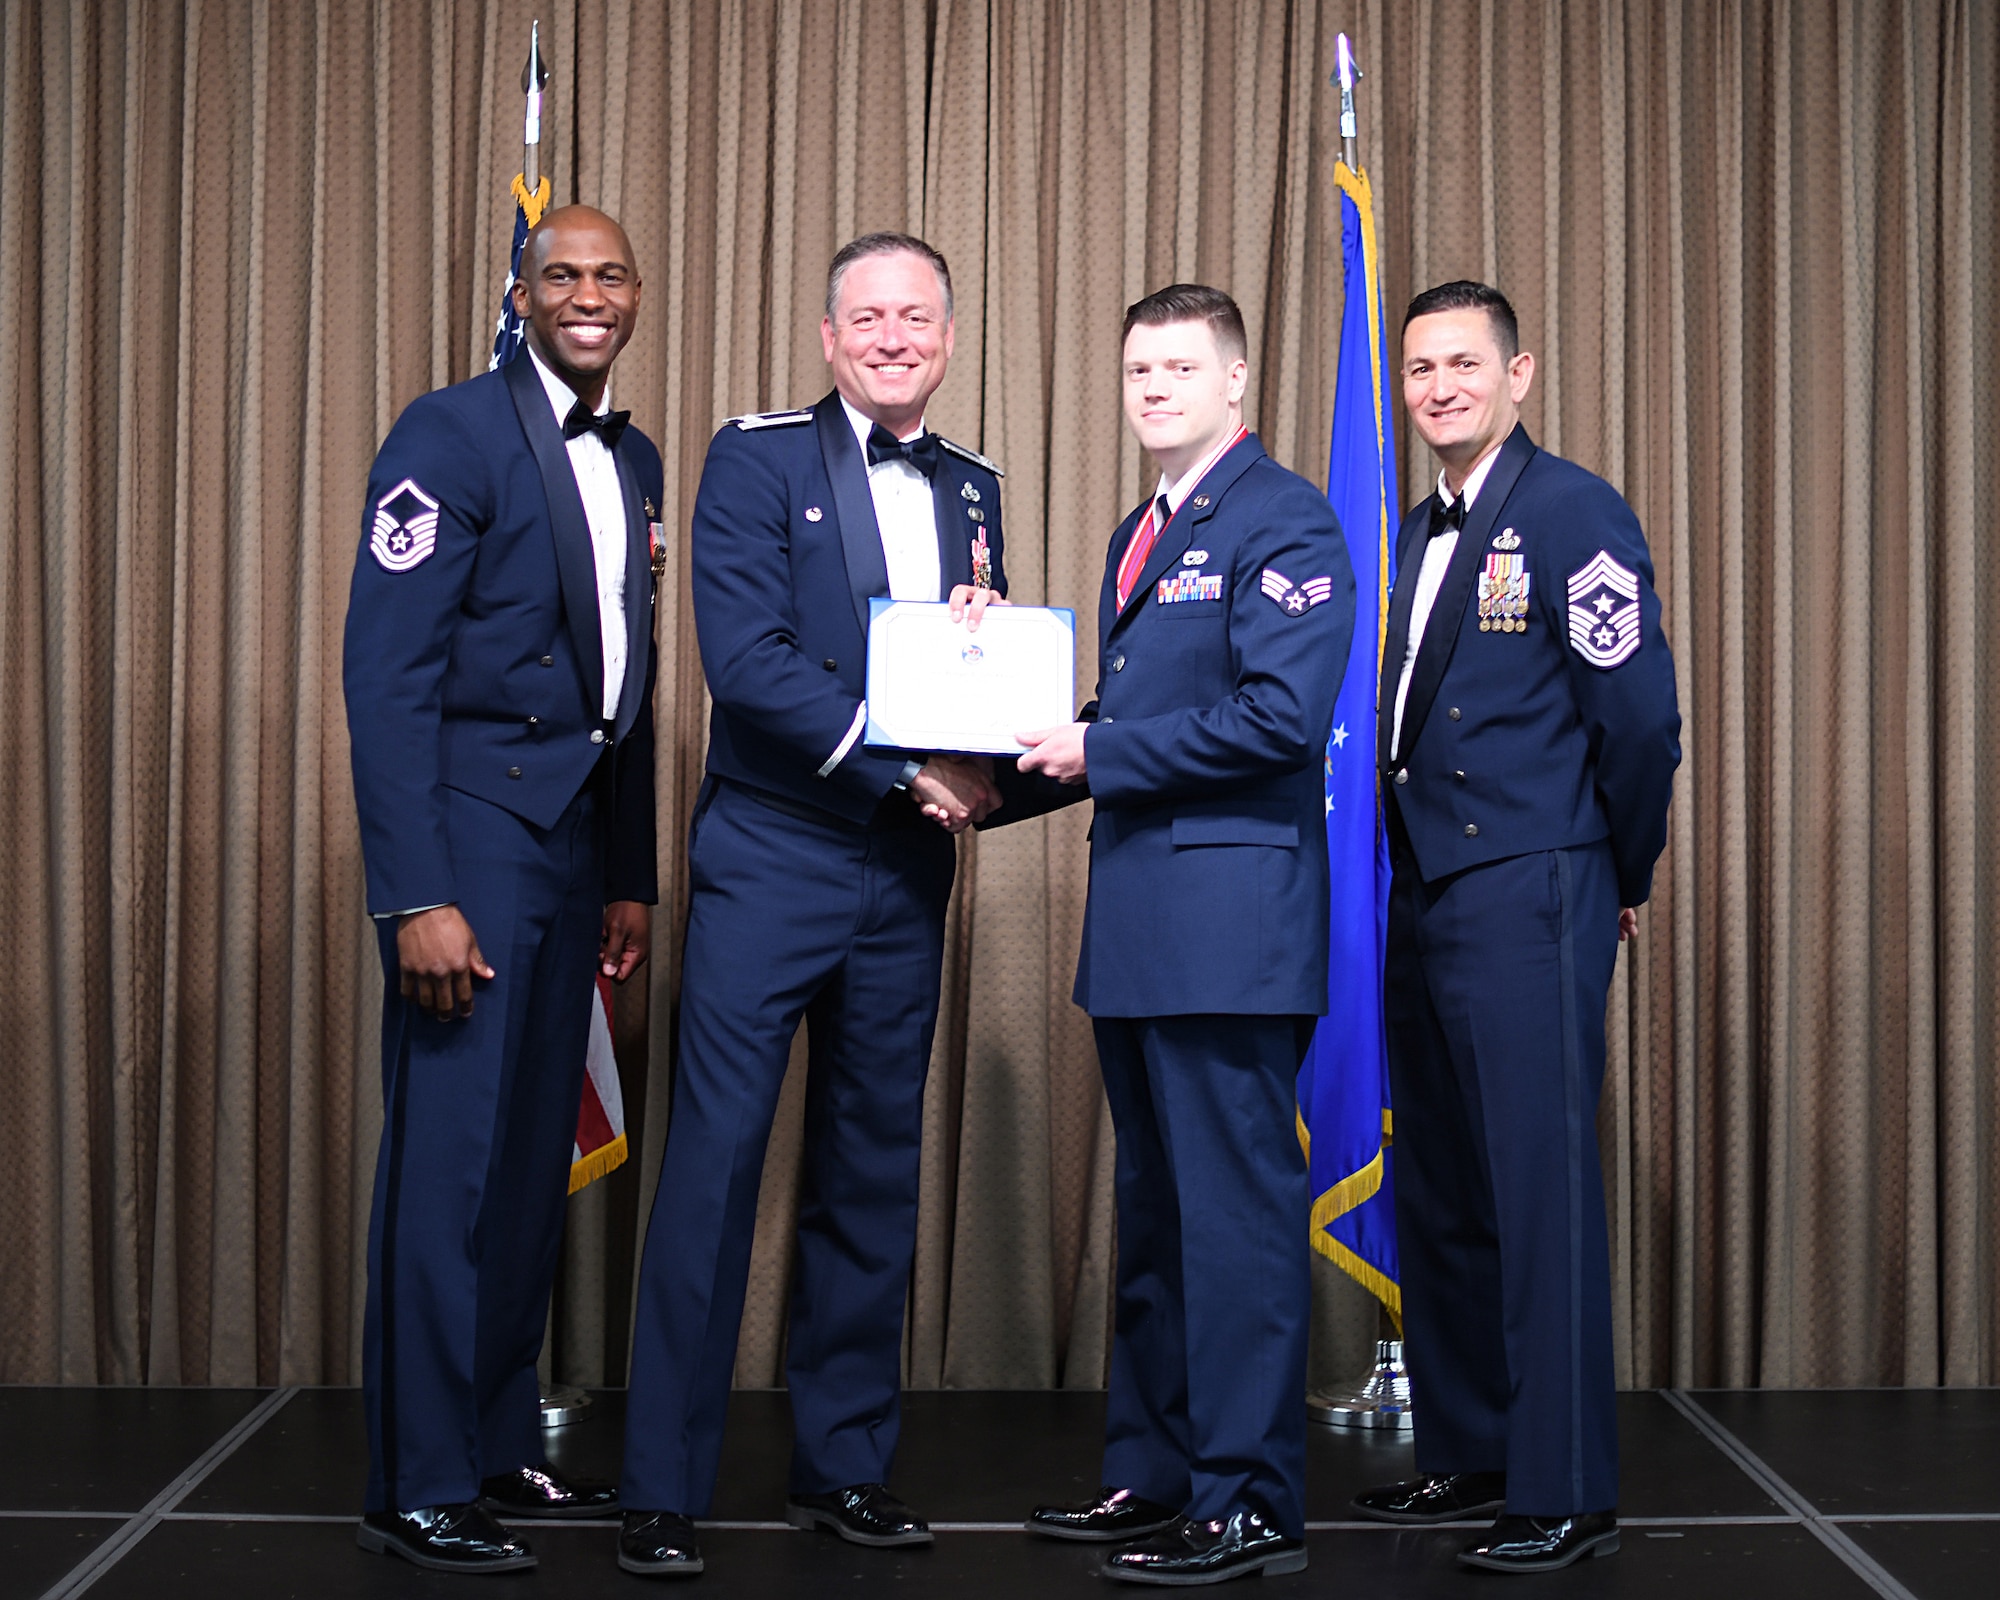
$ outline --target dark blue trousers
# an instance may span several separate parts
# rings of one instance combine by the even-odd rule
[[[371,1449],[366,1509],[409,1509],[476,1499],[481,1478],[543,1461],[536,1368],[560,1246],[602,921],[605,865],[601,809],[588,786],[553,828],[545,831],[485,801],[448,789],[445,796],[460,905],[496,977],[476,984],[472,1016],[443,1023],[402,999],[393,919],[378,928],[385,978],[382,1029],[385,1115],[370,1220],[363,1381]]]
[[[1605,1064],[1605,1005],[1615,957],[1618,898],[1608,844],[1525,855],[1422,884],[1407,851],[1393,847],[1385,980],[1388,1053],[1395,1121],[1396,1205],[1407,1355],[1417,1413],[1416,1462],[1423,1473],[1506,1472],[1509,1513],[1549,1517],[1611,1509],[1617,1502],[1617,1453],[1608,1240],[1595,1120]]]
[[[1117,1285],[1103,1480],[1206,1521],[1253,1509],[1292,1537],[1304,1537],[1305,1376],[1310,1313],[1309,1186],[1297,1129],[1295,1082],[1314,1018],[1252,1015],[1189,1015],[1142,1019],[1092,1019],[1116,1133]]]
[[[708,780],[689,840],[691,900],[683,973],[677,1066],[665,1156],[642,1259],[620,1501],[626,1508],[706,1515],[714,1488],[744,1301],[762,1167],[791,1042],[803,1017],[809,1042],[802,1184],[786,1364],[795,1434],[790,1487],[809,1494],[887,1478],[898,1432],[903,1318],[915,1237],[924,1086],[938,1007],[944,924],[955,867],[955,842],[896,796],[884,806],[891,823],[864,828],[777,811],[737,785]]]

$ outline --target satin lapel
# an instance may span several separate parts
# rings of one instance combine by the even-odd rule
[[[627,630],[627,657],[613,738],[622,741],[634,723],[644,694],[653,634],[651,554],[646,506],[635,475],[621,454],[614,452],[627,529],[624,589],[624,607]]]
[[[973,522],[967,513],[975,507],[960,494],[963,476],[954,476],[949,453],[939,452],[944,456],[932,479],[934,512],[939,546],[940,570],[940,600],[946,598],[954,585],[972,583],[972,543],[985,524]]]
[[[1434,493],[1413,511],[1399,532],[1397,578],[1385,631],[1383,656],[1378,682],[1389,691],[1377,713],[1378,744],[1377,763],[1385,771],[1391,766],[1395,686],[1400,685],[1402,664],[1407,653],[1409,631],[1432,503],[1436,498]]]
[[[1508,495],[1535,449],[1524,428],[1518,426],[1503,445],[1467,517],[1427,623],[1412,673],[1410,690],[1405,705],[1402,750],[1410,749],[1419,735],[1455,647],[1491,531],[1498,523]]]
[[[501,369],[543,480],[565,614],[592,718],[600,714],[603,701],[603,649],[596,585],[595,559],[587,521],[566,446],[532,359],[516,359]]]
[[[889,595],[886,565],[864,461],[837,391],[827,396],[815,407],[815,426],[835,505],[835,513],[857,621],[865,637],[868,629],[870,597]]]
[[[1265,454],[1255,434],[1249,434],[1206,472],[1159,535],[1120,613],[1121,622],[1128,618],[1169,568],[1177,564],[1181,556],[1196,543],[1197,532],[1216,513],[1228,488],[1257,460]]]

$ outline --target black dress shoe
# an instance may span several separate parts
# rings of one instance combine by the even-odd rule
[[[538,1563],[527,1543],[504,1528],[478,1502],[467,1504],[450,1504],[404,1511],[366,1513],[356,1530],[357,1543],[366,1551],[396,1554],[418,1566],[435,1571],[492,1573],[533,1569]]]
[[[705,1570],[691,1519],[673,1512],[627,1511],[623,1514],[618,1550],[618,1567],[627,1572],[651,1576],[695,1576]]]
[[[1239,1511],[1224,1521],[1199,1522],[1181,1521],[1172,1529],[1107,1558],[1100,1575],[1129,1582],[1174,1586],[1190,1586],[1220,1582],[1257,1572],[1271,1577],[1305,1570],[1308,1555],[1303,1540],[1285,1536],[1255,1512]]]
[[[481,1499],[489,1508],[504,1516],[559,1519],[609,1516],[617,1510],[617,1491],[612,1484],[583,1479],[568,1480],[558,1475],[545,1464],[482,1480]]]
[[[1602,1557],[1618,1552],[1620,1541],[1615,1510],[1552,1518],[1501,1516],[1490,1533],[1458,1554],[1457,1561],[1464,1566],[1503,1572],[1540,1572],[1561,1569],[1586,1556]]]
[[[1364,1491],[1353,1498],[1350,1507],[1361,1516],[1379,1521],[1403,1524],[1426,1524],[1479,1519],[1499,1515],[1505,1504],[1505,1473],[1469,1473],[1465,1474],[1437,1474]]]
[[[1172,1526],[1180,1520],[1180,1514],[1170,1507],[1146,1499],[1129,1490],[1105,1486],[1096,1500],[1078,1505],[1046,1505],[1036,1507],[1025,1524],[1028,1531],[1050,1537],[1081,1542],[1121,1542],[1139,1539]]]
[[[849,1542],[876,1547],[930,1545],[934,1538],[926,1522],[877,1482],[850,1486],[824,1494],[792,1493],[786,1505],[786,1520],[795,1528],[827,1527]]]

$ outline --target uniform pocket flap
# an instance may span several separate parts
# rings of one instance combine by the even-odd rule
[[[1250,845],[1295,848],[1300,844],[1297,817],[1272,811],[1221,812],[1205,811],[1179,814],[1173,817],[1171,835],[1173,846]]]

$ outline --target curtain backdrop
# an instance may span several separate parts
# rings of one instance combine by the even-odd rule
[[[1644,1384],[1933,1384],[2000,1380],[2000,1107],[1995,1106],[2000,655],[1985,621],[1994,557],[1998,13],[1978,0],[789,0],[299,0],[7,0],[0,49],[0,405],[11,446],[0,565],[0,1382],[355,1382],[367,1198],[377,1134],[379,969],[365,918],[339,679],[341,628],[369,458],[400,406],[482,367],[505,268],[530,16],[554,71],[545,160],[558,198],[604,205],[630,228],[646,285],[615,393],[664,448],[668,526],[683,532],[708,436],[726,415],[811,401],[829,386],[816,338],[826,259],[842,239],[877,226],[924,233],[954,265],[959,349],[931,420],[1002,463],[1015,595],[1078,607],[1083,684],[1106,535],[1150,480],[1117,412],[1122,307],[1174,278],[1228,286],[1250,324],[1253,424],[1277,459],[1322,482],[1340,309],[1334,33],[1358,38],[1363,159],[1382,202],[1391,323],[1414,288],[1464,275],[1502,284],[1540,361],[1528,429],[1622,488],[1650,532],[1688,722],[1667,858],[1615,985],[1604,1118],[1622,1380]],[[1086,880],[1081,809],[964,843],[932,1082],[906,1369],[913,1385],[1094,1385],[1104,1379],[1111,1252],[1110,1134],[1085,1020],[1067,1001]],[[706,723],[683,543],[673,540],[659,620],[661,906],[653,966],[617,1009],[636,1160],[575,1199],[551,1346],[562,1376],[622,1381],[635,1254],[662,1149],[685,894],[681,846]],[[794,1073],[769,1153],[738,1381],[779,1382],[802,1091]],[[1372,1305],[1321,1263],[1315,1370],[1353,1370],[1375,1330]],[[1409,495],[1436,470],[1399,426]]]

